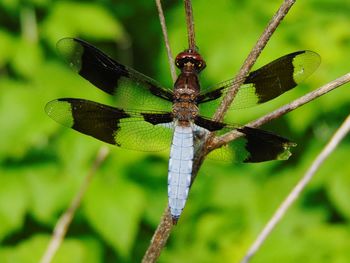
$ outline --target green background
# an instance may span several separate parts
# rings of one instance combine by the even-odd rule
[[[98,150],[103,143],[61,126],[50,119],[44,112],[44,106],[50,100],[61,97],[77,97],[108,103],[108,97],[71,71],[58,56],[54,45],[61,37],[78,36],[99,47],[122,63],[133,67],[166,85],[171,86],[170,74],[154,1],[92,1],[2,0],[0,4],[0,262],[38,262],[46,247],[57,219],[68,206],[90,168]],[[309,167],[314,159],[349,112],[350,86],[346,85],[263,127],[298,142],[289,161],[257,164],[230,164],[210,161],[205,162],[190,192],[188,203],[158,262],[238,262],[281,201]],[[146,249],[167,203],[167,152],[149,154],[111,147],[111,154],[95,176],[69,230],[66,238],[53,262],[139,262]],[[350,262],[350,141],[348,136],[316,174],[314,179],[251,262]],[[256,68],[294,50],[311,49],[322,56],[322,65],[304,84],[266,105],[232,112],[226,117],[229,122],[246,123],[348,72],[350,48],[350,4],[348,0],[297,1],[257,61]],[[193,2],[197,44],[208,65],[201,78],[204,87],[233,77],[270,18],[277,9],[281,1],[198,0]],[[165,11],[171,45],[175,54],[181,51],[187,46],[183,5],[183,1],[165,1]]]

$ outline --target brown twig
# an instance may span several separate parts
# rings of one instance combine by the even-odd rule
[[[213,117],[213,120],[218,121],[222,121],[225,114],[229,108],[237,93],[239,88],[243,83],[246,77],[250,71],[258,57],[274,32],[295,2],[295,0],[285,0],[271,20],[244,62],[237,75],[236,76],[232,86],[224,98]]]
[[[188,41],[189,49],[195,50],[196,49],[195,38],[194,22],[193,13],[192,7],[191,0],[184,0],[185,9],[186,19],[187,29],[188,37]]]
[[[172,222],[171,215],[170,215],[168,207],[166,207],[166,208],[161,219],[161,222],[158,226],[152,238],[151,243],[143,258],[142,263],[147,263],[154,262],[158,259],[163,248],[166,244],[167,240],[169,236],[173,225]]]
[[[97,170],[105,160],[109,153],[109,148],[104,146],[100,149],[90,170],[88,174],[84,179],[83,183],[80,188],[79,191],[73,199],[70,205],[63,215],[59,219],[55,227],[49,244],[43,256],[40,261],[40,263],[50,263],[55,255],[63,240],[77,209],[80,205],[84,195],[91,181]]]
[[[301,179],[295,186],[290,193],[281,204],[264,228],[254,242],[241,262],[243,263],[247,263],[260,247],[281,219],[285,214],[287,210],[294,202],[299,196],[301,192],[311,180],[316,172],[323,163],[331,153],[335,150],[337,146],[350,130],[350,114],[336,132],[322,151],[317,157],[308,170]]]
[[[350,73],[348,73],[330,82],[319,88],[297,99],[290,103],[283,106],[272,112],[261,117],[256,120],[246,124],[246,126],[253,127],[258,127],[291,111],[319,97],[345,84],[350,81]],[[213,140],[211,146],[212,150],[222,146],[222,145],[226,144],[242,135],[242,134],[234,130],[214,139]]]
[[[170,46],[169,41],[165,19],[162,7],[161,2],[160,0],[155,0],[158,12],[163,35],[164,40],[167,52],[167,54],[170,70],[171,75],[173,82],[174,84],[175,82],[177,77],[175,68],[174,61]]]

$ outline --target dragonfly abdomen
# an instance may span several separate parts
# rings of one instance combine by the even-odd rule
[[[168,195],[170,211],[172,216],[173,222],[176,223],[181,214],[186,202],[188,195],[191,179],[193,160],[194,155],[193,142],[193,131],[191,125],[187,126],[176,126],[174,132],[169,161],[168,180]]]

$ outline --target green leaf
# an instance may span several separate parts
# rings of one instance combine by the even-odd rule
[[[99,174],[95,178],[85,198],[83,206],[84,212],[90,223],[112,247],[124,257],[130,256],[132,246],[134,244],[141,216],[144,210],[144,196],[142,191],[134,185],[123,181],[119,178],[115,178],[119,175],[114,173],[118,171],[108,171],[113,174],[110,177]]]
[[[20,39],[17,43],[15,47],[15,52],[13,58],[12,64],[14,68],[19,74],[28,78],[34,77],[38,70],[42,65],[43,60],[43,56],[41,48],[37,43],[33,43]]]
[[[70,262],[75,263],[75,262],[80,263],[91,263],[102,262],[103,255],[102,254],[103,250],[100,243],[96,240],[91,238],[76,239],[72,239],[68,238],[69,239],[65,239],[62,245],[59,249],[52,262],[53,263],[66,263]]]
[[[50,15],[43,26],[43,33],[50,41],[53,46],[56,43],[58,39],[68,36],[79,36],[100,39],[114,39],[118,41],[122,40],[125,36],[122,26],[118,22],[107,9],[105,9],[100,5],[89,3],[81,3],[58,1],[53,7]]]
[[[1,38],[0,45],[0,68],[2,68],[12,57],[14,53],[14,49],[15,43],[14,39],[6,32],[2,30],[0,30],[0,40]]]
[[[101,248],[97,241],[90,239],[81,240],[69,239],[65,239],[62,244],[57,253],[54,257],[52,263],[91,263],[102,262]],[[0,262],[5,263],[35,263],[39,262],[45,251],[50,240],[50,236],[36,235],[12,247],[6,247],[4,246],[0,248]]]
[[[39,165],[26,170],[27,187],[30,192],[31,200],[31,213],[35,219],[46,224],[52,225],[56,222],[57,216],[68,206],[75,190],[72,186],[77,186],[72,184],[73,180],[55,166],[51,164],[49,165]]]
[[[336,150],[331,156],[330,160],[327,160],[326,164],[322,167],[321,171],[323,175],[327,182],[327,187],[329,194],[330,199],[334,202],[336,209],[340,211],[343,216],[350,220],[350,204],[349,200],[350,196],[350,177],[348,172],[339,172],[335,170],[332,164],[341,160],[346,160],[349,155],[349,145],[342,145],[336,149]],[[341,167],[341,171],[350,171],[350,162],[342,162]]]
[[[28,198],[28,193],[23,176],[19,171],[15,169],[11,170],[0,169],[0,184],[1,188],[0,193],[0,240],[12,232],[21,228],[24,222],[25,216],[29,205]]]
[[[27,150],[35,145],[37,147],[41,147],[45,144],[44,133],[46,127],[49,122],[49,118],[46,118],[43,108],[45,104],[45,97],[43,97],[44,92],[36,85],[24,83],[13,79],[2,78],[0,81],[0,120],[1,126],[0,151],[0,157],[5,156],[19,158],[25,154]]]
[[[3,0],[0,2],[0,6],[4,7],[5,10],[9,12],[9,11],[13,12],[14,11],[18,11],[19,4],[20,0]]]

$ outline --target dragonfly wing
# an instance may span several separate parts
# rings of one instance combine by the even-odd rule
[[[101,90],[115,97],[119,106],[123,106],[127,101],[129,108],[138,108],[138,106],[149,109],[162,109],[171,107],[171,103],[173,99],[173,93],[171,89],[164,88],[156,81],[131,68],[124,65],[114,60],[100,50],[88,43],[82,40],[74,38],[62,38],[57,44],[58,51],[70,67],[81,76]]]
[[[244,135],[242,137],[229,143],[228,145],[213,151],[214,152],[208,155],[211,156],[215,159],[222,158],[225,160],[229,160],[237,162],[263,162],[273,160],[286,160],[291,156],[290,148],[296,146],[296,144],[285,138],[267,131],[262,130],[245,126],[231,125],[213,121],[203,117],[198,117],[194,120],[196,125],[209,132],[216,131],[220,133],[224,133],[230,130],[236,129],[236,130]],[[196,129],[200,131],[200,128]]]
[[[107,143],[112,144],[128,149],[144,151],[159,151],[170,147],[172,135],[173,119],[171,113],[165,112],[151,112],[129,111],[82,99],[64,98],[51,101],[46,105],[45,110],[50,117],[59,123],[63,125]]]

